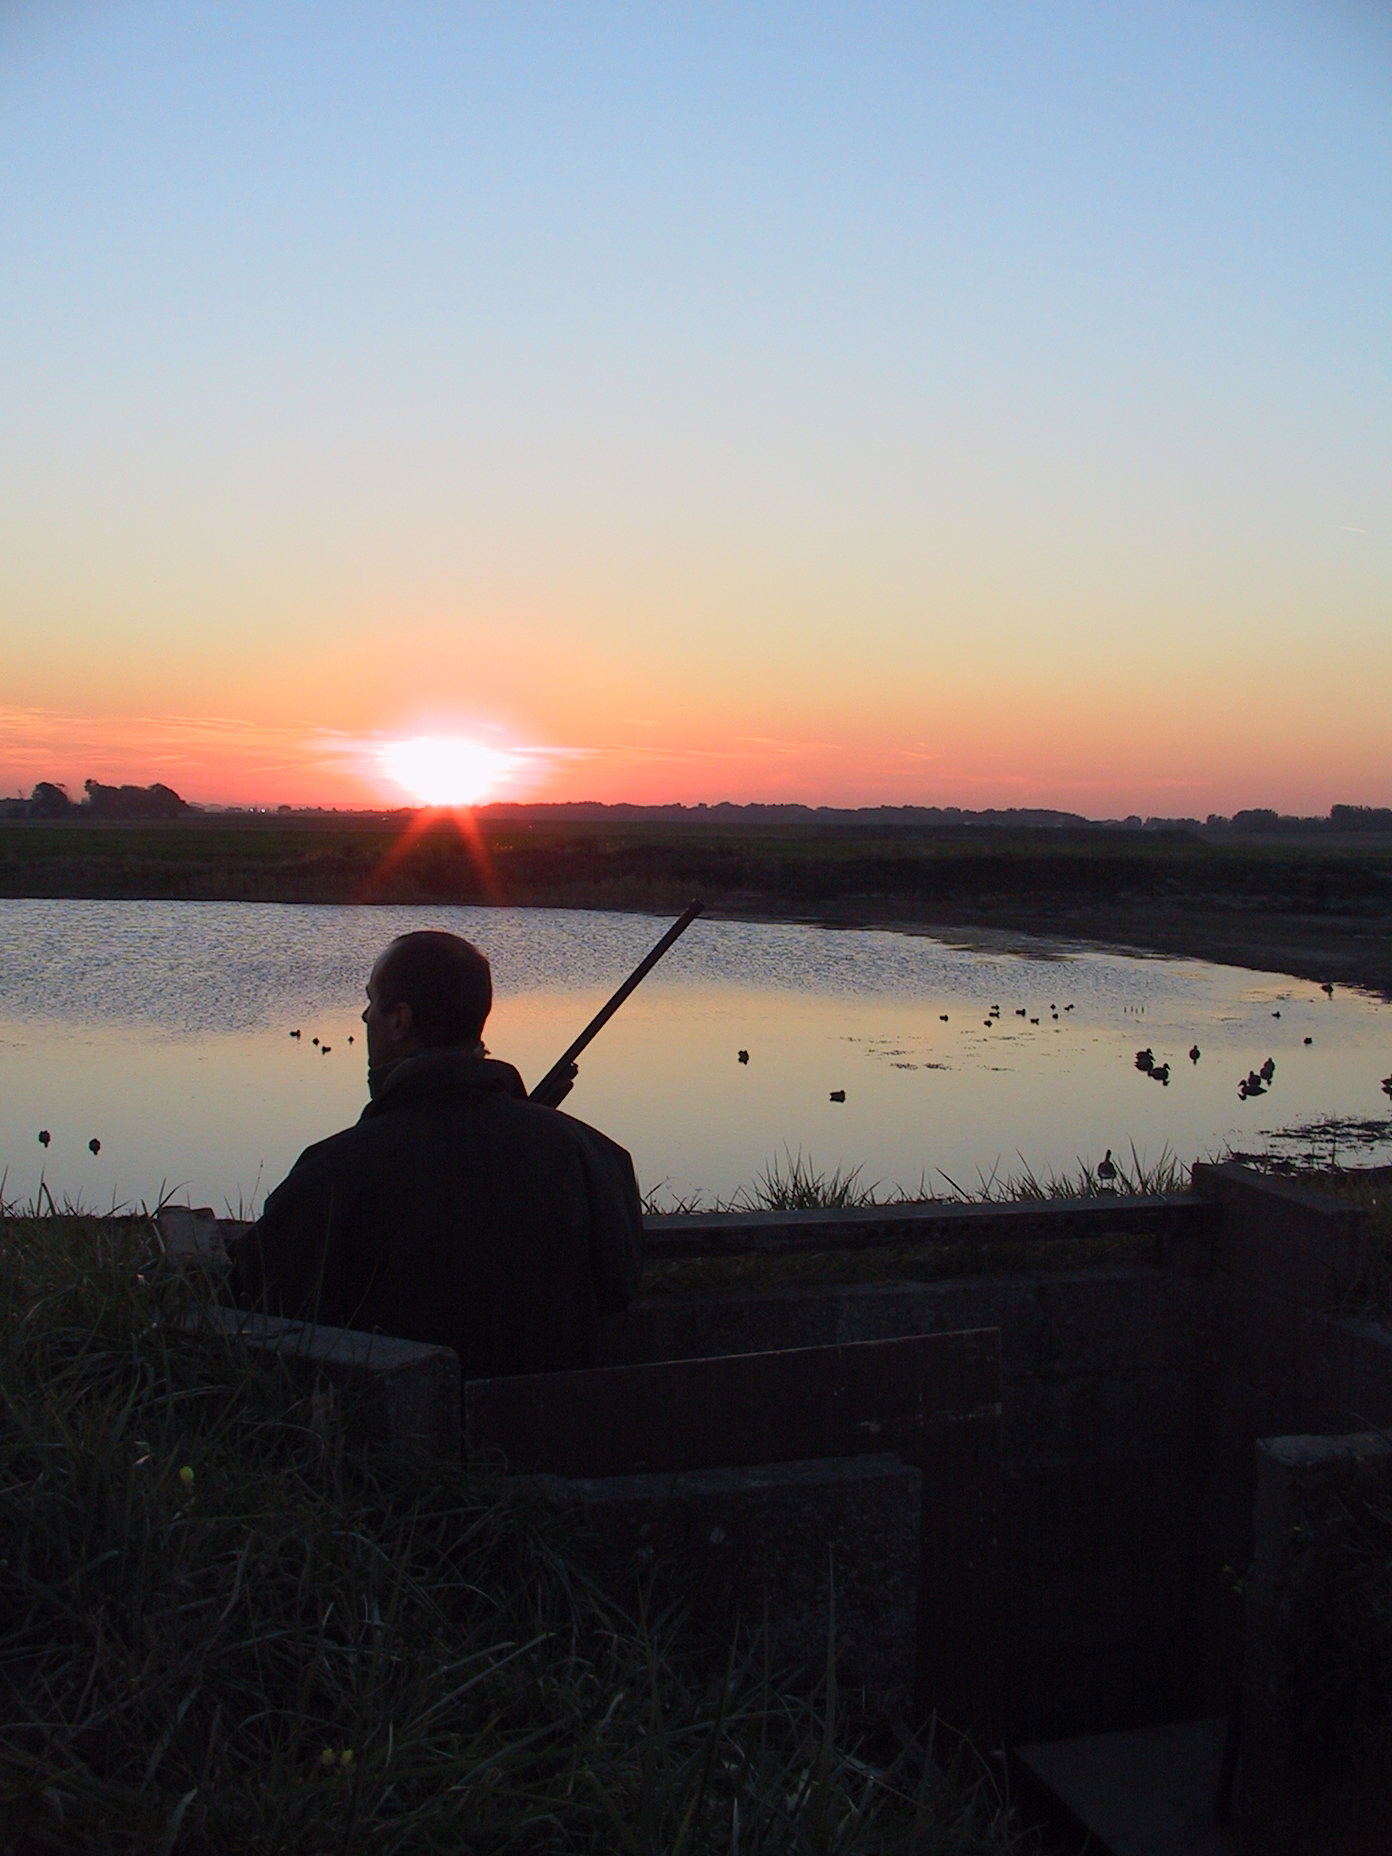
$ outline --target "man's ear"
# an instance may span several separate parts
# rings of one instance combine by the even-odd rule
[[[408,1001],[402,1000],[391,1008],[389,1016],[394,1040],[399,1043],[409,1042],[414,1036],[414,1025],[412,1009]]]

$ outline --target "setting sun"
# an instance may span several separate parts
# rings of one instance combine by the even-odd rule
[[[421,804],[439,807],[472,805],[488,797],[513,763],[512,755],[460,737],[414,737],[386,743],[380,750],[380,763],[388,777]]]

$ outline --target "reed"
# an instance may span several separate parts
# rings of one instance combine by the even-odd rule
[[[876,1204],[880,1185],[863,1182],[863,1166],[822,1168],[799,1149],[795,1154],[785,1148],[782,1160],[773,1157],[751,1187],[741,1189],[729,1200],[726,1210],[779,1210],[838,1209]]]
[[[1097,1163],[1078,1159],[1075,1171],[1037,1173],[1018,1153],[1019,1169],[1001,1172],[999,1163],[988,1173],[979,1173],[975,1188],[963,1188],[943,1172],[956,1201],[974,1203],[1014,1203],[1096,1197],[1166,1195],[1187,1192],[1190,1185],[1190,1170],[1166,1147],[1155,1161],[1145,1161],[1132,1143],[1130,1163],[1115,1161],[1116,1178],[1104,1181],[1098,1174]]]
[[[1095,1163],[1078,1160],[1076,1171],[1038,1173],[1019,1155],[1019,1169],[1002,1171],[999,1160],[989,1172],[979,1172],[975,1186],[963,1186],[941,1169],[934,1169],[949,1190],[936,1192],[926,1169],[915,1187],[864,1181],[864,1166],[825,1168],[800,1149],[773,1156],[752,1183],[725,1197],[674,1193],[666,1181],[645,1196],[644,1210],[651,1213],[681,1213],[837,1209],[946,1200],[952,1203],[1008,1203],[1104,1196],[1183,1193],[1189,1189],[1189,1170],[1166,1148],[1154,1162],[1144,1161],[1133,1146],[1130,1166],[1118,1161],[1114,1182],[1098,1177]]]

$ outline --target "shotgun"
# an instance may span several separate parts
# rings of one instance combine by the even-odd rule
[[[528,1099],[545,1106],[556,1108],[570,1092],[577,1072],[579,1057],[597,1034],[703,910],[703,902],[696,898],[664,934],[531,1092]]]

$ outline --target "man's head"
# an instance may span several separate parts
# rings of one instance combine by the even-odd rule
[[[466,939],[443,931],[419,931],[397,938],[378,956],[367,985],[368,1004],[362,1015],[366,1026],[369,1067],[378,1071],[404,1058],[432,1048],[471,1048],[479,1044],[492,1001],[491,971],[486,957]]]

